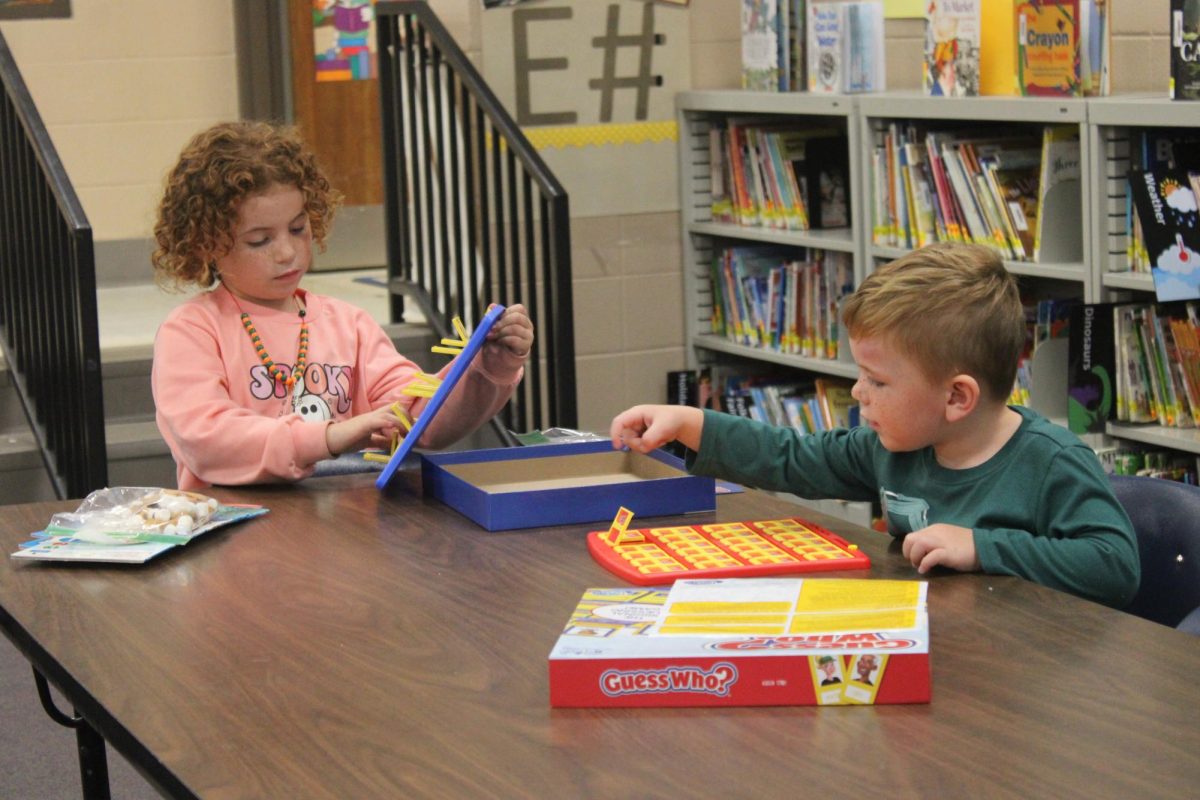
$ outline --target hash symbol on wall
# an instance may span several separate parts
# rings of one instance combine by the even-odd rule
[[[620,5],[608,4],[604,35],[591,38],[591,46],[603,52],[602,75],[588,80],[588,88],[600,92],[600,122],[612,122],[614,96],[617,89],[636,89],[635,120],[645,120],[649,117],[649,89],[663,85],[662,75],[652,74],[653,48],[664,44],[667,37],[654,31],[654,5],[646,2],[642,5],[641,30],[630,34],[620,34]],[[574,112],[533,113],[530,86],[530,74],[535,71],[568,69],[568,59],[564,57],[548,58],[534,58],[530,56],[529,25],[542,20],[570,20],[574,9],[564,7],[517,9],[513,17],[514,57],[517,122],[520,126],[566,124],[576,124],[578,115]],[[636,74],[617,76],[617,56],[620,48],[637,48],[638,56]]]

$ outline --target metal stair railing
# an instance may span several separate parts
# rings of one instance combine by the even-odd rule
[[[4,90],[0,103],[0,348],[57,496],[61,499],[81,497],[108,484],[94,254],[91,227],[5,40],[0,33],[0,75]]]
[[[380,2],[375,5],[382,114],[388,269],[393,321],[403,321],[405,299],[416,302],[439,336],[450,335],[449,319],[457,314],[470,328],[486,313],[486,303],[525,304],[535,327],[535,342],[523,381],[497,420],[511,432],[577,426],[568,195],[426,2]]]

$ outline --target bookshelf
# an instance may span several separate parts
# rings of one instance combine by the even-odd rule
[[[1139,132],[1154,129],[1174,129],[1200,131],[1200,115],[1195,104],[1170,100],[1165,97],[1142,94],[1088,99],[1089,149],[1097,156],[1084,164],[1092,171],[1091,182],[1097,189],[1091,194],[1089,212],[1093,234],[1092,251],[1099,301],[1153,302],[1154,298],[1153,279],[1149,273],[1129,272],[1126,268],[1126,250],[1129,239],[1126,210],[1128,195],[1127,175],[1134,163],[1133,147]],[[1113,438],[1191,454],[1200,454],[1200,429],[1172,428],[1153,423],[1138,424],[1109,422],[1105,430]]]
[[[685,306],[685,331],[690,369],[708,362],[721,353],[815,373],[852,378],[858,374],[846,348],[839,348],[838,360],[811,358],[736,343],[711,332],[711,321],[715,299],[710,281],[711,263],[716,247],[760,243],[798,249],[809,248],[848,254],[852,260],[854,285],[861,281],[863,260],[856,225],[861,216],[855,190],[860,183],[861,162],[853,111],[853,98],[802,93],[767,93],[735,91],[680,92],[675,99],[680,133],[680,167]],[[712,221],[712,184],[709,131],[715,121],[739,117],[760,117],[765,121],[835,128],[847,137],[850,227],[787,231]]]
[[[1070,124],[1078,127],[1081,162],[1079,206],[1081,225],[1076,226],[1073,220],[1052,218],[1037,221],[1051,230],[1079,238],[1044,237],[1041,258],[1038,262],[1005,260],[1006,268],[1013,274],[1039,280],[1050,280],[1063,284],[1058,294],[1076,296],[1089,302],[1098,294],[1092,272],[1088,267],[1090,243],[1086,210],[1090,176],[1082,166],[1089,162],[1087,129],[1087,100],[1072,98],[959,97],[930,97],[914,91],[858,96],[857,111],[866,163],[870,163],[870,153],[882,144],[889,125],[896,123],[918,123],[933,128],[953,130],[966,126],[980,136],[988,136],[1001,128],[1009,132],[1015,127],[1027,129],[1031,134],[1039,134],[1046,124]],[[870,269],[878,262],[892,260],[907,252],[907,248],[874,244],[869,224],[860,225],[861,246],[871,262]],[[859,188],[865,207],[871,191],[870,174]]]
[[[837,360],[806,358],[739,344],[711,333],[710,320],[714,300],[710,285],[710,261],[717,247],[756,242],[800,248],[820,248],[851,255],[855,285],[876,266],[905,254],[906,248],[873,243],[870,197],[872,153],[891,122],[906,121],[951,129],[962,126],[982,132],[1021,125],[1034,132],[1049,124],[1077,125],[1080,145],[1079,218],[1039,220],[1064,248],[1044,247],[1039,261],[1005,261],[1006,267],[1038,291],[1054,297],[1074,297],[1089,303],[1123,300],[1152,300],[1154,283],[1149,275],[1124,271],[1126,235],[1126,174],[1130,166],[1130,141],[1140,128],[1185,128],[1200,131],[1196,105],[1145,94],[1096,98],[928,97],[918,92],[892,92],[848,96],[732,91],[690,91],[677,94],[676,105],[681,140],[680,167],[687,356],[689,369],[733,358],[805,373],[853,379],[858,374],[843,340]],[[713,222],[708,131],[715,120],[754,114],[800,124],[833,125],[845,131],[849,167],[851,224],[847,228],[787,232]],[[1108,423],[1107,434],[1110,438],[1200,456],[1200,431],[1143,424]],[[1043,408],[1035,399],[1034,406],[1055,420],[1057,408]],[[1065,408],[1065,375],[1054,377],[1062,382]]]
[[[852,97],[801,93],[774,93],[735,91],[706,91],[678,93],[675,101],[680,133],[680,188],[681,196],[687,362],[690,369],[721,363],[763,364],[813,377],[829,376],[853,380],[858,376],[842,332],[836,359],[808,357],[735,342],[712,332],[711,315],[718,300],[711,285],[712,261],[719,248],[765,244],[800,250],[807,248],[846,254],[850,260],[854,286],[862,279],[864,262],[858,224],[862,217],[857,188],[862,182],[861,148]],[[848,177],[847,209],[850,224],[845,227],[786,231],[714,221],[712,210],[713,188],[709,132],[715,123],[740,118],[755,118],[764,123],[835,129],[845,142]],[[868,526],[871,520],[871,504],[792,499],[814,508]]]

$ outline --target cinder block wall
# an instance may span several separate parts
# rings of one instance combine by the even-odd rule
[[[70,20],[13,21],[1,25],[93,224],[98,243],[147,240],[163,174],[192,133],[216,121],[237,116],[238,102],[231,0],[209,0],[203,3],[164,3],[159,0],[123,0],[118,5],[77,0]],[[576,325],[581,427],[604,431],[612,415],[630,403],[665,400],[665,371],[684,365],[680,225],[676,213],[575,219],[573,223]],[[1168,0],[1114,0],[1113,83],[1114,92],[1166,92]],[[691,0],[689,8],[692,89],[737,89],[740,78],[740,3],[735,0]],[[889,89],[913,89],[919,87],[923,24],[919,19],[887,21],[887,65]],[[475,61],[482,47],[479,0],[431,0],[431,4]]]

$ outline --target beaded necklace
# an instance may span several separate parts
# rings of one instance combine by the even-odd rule
[[[298,314],[301,321],[297,358],[291,374],[287,373],[272,360],[253,324],[249,314],[243,310],[240,316],[242,324],[250,338],[260,361],[274,379],[283,383],[292,394],[292,403],[295,407],[303,390],[303,376],[307,358],[308,342],[308,324],[306,318],[306,308],[300,303],[298,294],[293,296],[298,309]]]

